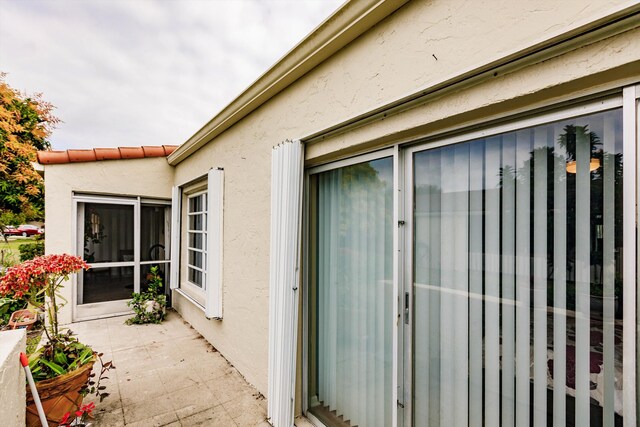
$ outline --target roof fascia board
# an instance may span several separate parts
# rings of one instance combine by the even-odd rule
[[[416,91],[353,116],[341,122],[314,132],[299,139],[306,144],[314,143],[345,132],[368,123],[382,119],[420,105],[451,92],[475,85],[486,79],[506,74],[539,62],[559,56],[586,45],[621,33],[640,26],[640,2],[630,1],[615,9],[607,12],[597,19],[578,23],[571,27],[532,44],[528,47],[493,59],[483,64],[477,65],[455,75],[436,82],[432,82]]]
[[[306,37],[206,124],[168,157],[168,163],[175,166],[207,143],[256,109],[365,32],[405,4],[409,0],[357,0],[347,2]]]

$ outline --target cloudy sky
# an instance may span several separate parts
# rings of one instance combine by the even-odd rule
[[[55,149],[174,144],[184,142],[342,4],[344,0],[15,0],[0,0],[0,71],[8,73],[6,80],[12,87],[29,93],[42,92],[45,99],[56,106],[55,114],[63,121],[50,138]]]

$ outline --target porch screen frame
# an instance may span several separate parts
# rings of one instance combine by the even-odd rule
[[[124,205],[133,206],[134,261],[99,263],[101,267],[133,267],[134,292],[140,292],[140,202],[138,197],[113,197],[105,196],[73,195],[73,216],[74,220],[73,235],[73,253],[77,255],[80,248],[84,248],[84,244],[80,241],[84,235],[78,230],[84,223],[84,219],[80,220],[80,215],[84,216],[83,207],[78,205],[88,203],[114,205]],[[131,309],[126,306],[127,299],[78,305],[78,293],[80,284],[78,275],[74,275],[72,282],[72,319],[76,321],[132,313]]]

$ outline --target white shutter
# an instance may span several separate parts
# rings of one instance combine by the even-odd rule
[[[268,414],[274,427],[293,427],[297,339],[298,294],[302,204],[303,147],[300,141],[288,141],[274,148],[272,156],[270,274],[269,309],[269,355]]]
[[[171,225],[171,239],[170,258],[171,262],[170,267],[170,289],[177,289],[179,286],[179,267],[180,245],[181,221],[181,190],[179,186],[173,186],[172,191]]]
[[[223,225],[224,173],[223,169],[211,169],[208,174],[208,192],[207,247],[207,255],[205,297],[205,316],[210,319],[213,318],[218,319],[222,319],[222,267]]]

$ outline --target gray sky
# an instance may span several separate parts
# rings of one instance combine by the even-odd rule
[[[63,121],[50,138],[54,149],[179,144],[186,140],[342,4],[343,0],[0,0],[0,71],[7,72],[6,82],[13,87],[28,93],[42,92],[44,99],[56,105],[55,114]]]

